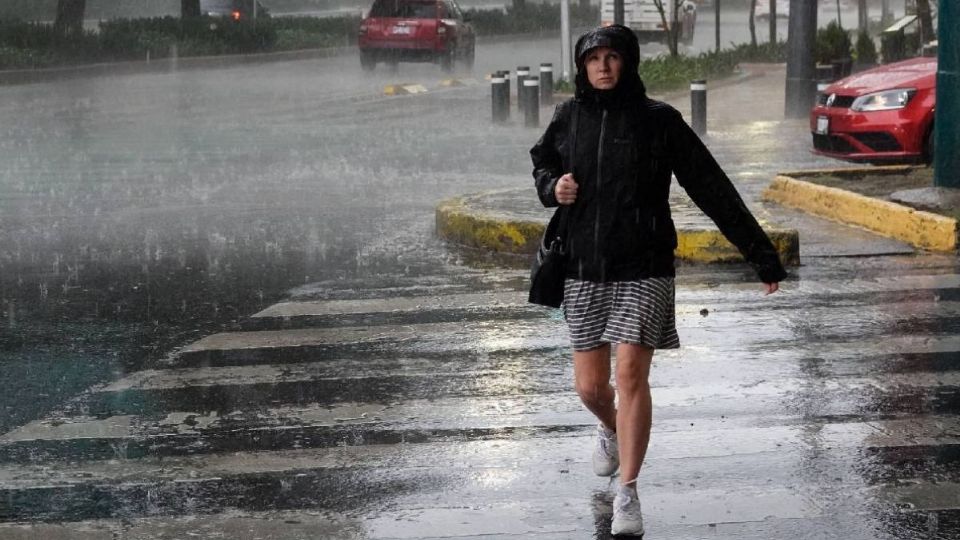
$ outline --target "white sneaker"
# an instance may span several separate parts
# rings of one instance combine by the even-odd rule
[[[607,429],[600,423],[597,429],[597,440],[592,459],[595,474],[599,476],[610,476],[614,474],[619,467],[619,457],[617,437],[616,433]]]
[[[613,516],[611,530],[611,534],[615,535],[636,536],[642,537],[644,534],[643,522],[640,501],[632,495],[628,495],[622,492],[618,492],[614,499],[613,506]]]

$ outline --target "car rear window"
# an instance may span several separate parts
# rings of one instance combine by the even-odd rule
[[[385,0],[378,0],[371,9],[370,13],[370,17],[413,18],[428,18],[432,19],[437,17],[437,3],[433,1]]]

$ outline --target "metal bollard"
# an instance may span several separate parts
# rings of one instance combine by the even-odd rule
[[[523,110],[524,105],[522,96],[522,92],[523,82],[529,74],[529,66],[518,66],[516,70],[517,91],[517,95],[518,109]]]
[[[707,94],[706,80],[695,80],[690,83],[691,106],[691,127],[697,135],[702,136],[706,133]]]
[[[495,73],[498,74],[505,79],[505,85],[507,98],[506,101],[509,110],[511,90],[511,81],[510,83],[511,72],[508,70],[502,70]]]
[[[523,80],[523,85],[525,97],[523,101],[524,123],[525,127],[539,127],[539,97],[540,93],[539,84],[539,78],[529,76]]]
[[[491,77],[492,115],[492,121],[495,123],[505,123],[509,117],[509,92],[506,80],[499,71]]]
[[[551,105],[553,102],[553,70],[552,63],[540,63],[540,101],[542,105]]]

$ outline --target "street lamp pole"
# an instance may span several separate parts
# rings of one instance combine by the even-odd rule
[[[769,40],[771,44],[775,44],[777,41],[777,0],[769,0]]]
[[[571,50],[570,18],[569,13],[569,0],[560,0],[561,16],[561,67],[560,71],[561,79],[566,82],[572,81],[571,72],[572,69]]]
[[[720,29],[720,9],[721,0],[714,0],[715,12],[715,52],[720,52],[720,42],[721,38]]]
[[[817,22],[817,0],[791,0],[788,35],[788,56],[785,95],[785,117],[790,118],[805,118],[814,102],[816,92],[815,65],[813,53],[815,42]]]
[[[939,2],[939,15],[938,60],[935,119],[934,186],[939,187],[960,188],[960,128],[958,124],[960,120],[960,72],[960,31],[956,28],[960,21],[960,5],[953,1]]]

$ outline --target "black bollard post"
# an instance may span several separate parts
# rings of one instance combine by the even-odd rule
[[[510,105],[511,85],[510,78],[512,73],[508,70],[502,70],[497,72],[497,74],[505,79],[505,86],[507,98],[507,102],[508,110]]]
[[[523,105],[524,119],[524,123],[525,127],[539,127],[539,96],[540,92],[539,85],[539,78],[531,76],[527,76],[523,81],[524,92],[526,97]]]
[[[509,117],[509,96],[507,82],[500,72],[496,72],[491,78],[492,114],[492,121],[495,123],[505,123]]]
[[[540,68],[540,100],[542,105],[551,105],[553,102],[553,70],[552,63],[541,63]]]
[[[523,110],[524,104],[522,96],[522,92],[523,82],[529,74],[529,66],[518,66],[516,70],[517,96],[518,106],[519,110]]]
[[[690,83],[691,106],[691,127],[697,135],[702,136],[706,133],[707,93],[706,80],[695,80]]]

